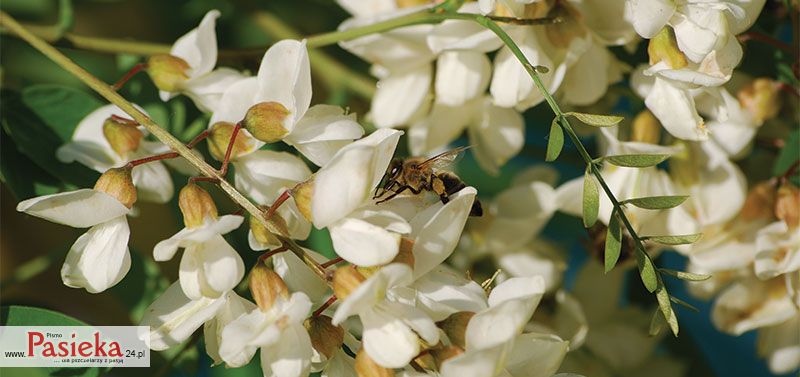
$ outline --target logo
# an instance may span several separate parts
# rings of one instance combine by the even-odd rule
[[[148,367],[150,363],[150,351],[147,346],[149,327],[139,326],[0,326],[0,367]]]

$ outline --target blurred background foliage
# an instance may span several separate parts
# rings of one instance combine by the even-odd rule
[[[92,325],[136,325],[145,308],[177,277],[177,260],[155,264],[150,253],[155,244],[183,227],[175,199],[169,205],[139,204],[140,216],[130,218],[133,265],[124,282],[105,292],[94,295],[62,285],[58,270],[69,247],[81,232],[15,212],[18,200],[80,187],[91,187],[98,174],[77,163],[63,164],[55,159],[54,150],[68,139],[82,117],[103,104],[100,98],[23,41],[4,33],[0,37],[0,77],[2,85],[0,96],[0,172],[3,184],[0,196],[0,299],[3,305],[20,305],[50,309]],[[85,37],[119,40],[115,47],[124,50],[126,41],[146,42],[137,48],[164,49],[197,24],[208,9],[219,9],[223,15],[216,23],[221,65],[255,72],[265,49],[276,40],[332,31],[349,15],[332,0],[295,0],[289,1],[217,0],[163,1],[154,0],[1,0],[2,9],[57,44],[70,58],[104,81],[112,83],[143,58],[139,54],[98,52],[84,46]],[[689,298],[681,282],[671,281],[670,291],[702,310],[698,314],[677,306],[683,329],[680,338],[667,337],[659,352],[674,354],[688,365],[688,376],[768,376],[767,367],[756,355],[754,333],[737,338],[717,332],[710,322],[709,304]],[[315,103],[329,103],[347,107],[363,121],[374,80],[367,75],[369,65],[333,45],[311,53]],[[494,178],[481,171],[469,156],[458,167],[463,180],[477,187],[481,196],[489,198],[508,186],[512,176],[523,168],[543,162],[551,114],[545,106],[539,106],[526,112],[526,149]],[[186,142],[206,127],[208,118],[182,96],[163,103],[146,75],[138,75],[122,90],[123,96],[145,108],[155,121]],[[753,155],[740,164],[751,182],[762,180],[786,169],[798,156],[797,103],[785,107],[790,123],[765,128],[759,135],[768,141],[782,141],[786,146],[780,150],[768,143],[757,143]],[[149,375],[260,376],[258,359],[241,369],[212,368],[200,342],[195,342],[161,353],[153,352]],[[544,236],[571,251],[565,283],[569,287],[578,267],[587,259],[588,236],[579,219],[557,214],[544,231]],[[767,76],[797,85],[788,58],[771,46],[748,42],[741,70],[752,76]],[[645,107],[624,81],[612,87],[604,99],[584,111],[603,113],[612,112],[626,115],[628,119]],[[769,1],[754,30],[791,41],[791,30],[781,1]],[[567,145],[556,165],[563,182],[582,173],[583,164],[572,146]],[[247,248],[245,226],[227,237],[250,267],[258,255]],[[627,304],[651,307],[654,302],[634,277],[624,300]],[[332,252],[327,233],[315,231],[305,245],[330,256]],[[620,59],[633,66],[646,60],[646,45],[641,43],[636,51],[614,50]],[[664,253],[656,263],[681,270],[685,262],[678,254]],[[41,325],[60,314],[44,311],[17,313]],[[4,375],[61,375],[64,371],[28,369],[0,372]],[[228,198],[212,187],[222,214],[238,210]],[[111,375],[142,375],[142,370],[123,368],[110,371]],[[0,314],[2,324],[13,324],[13,311],[5,308]],[[175,181],[179,186],[188,178],[175,173]],[[80,375],[94,375],[107,371],[83,370]],[[403,142],[400,153],[407,152]]]

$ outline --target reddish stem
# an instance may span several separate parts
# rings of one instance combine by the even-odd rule
[[[210,132],[206,129],[195,137],[185,146],[189,149],[195,148],[196,144],[205,139],[209,136]]]
[[[800,159],[797,159],[779,178],[779,182],[783,183],[787,181],[792,176],[797,173],[798,169],[800,169]]]
[[[269,220],[274,214],[281,205],[287,200],[288,200],[291,195],[291,190],[287,190],[283,192],[269,208],[265,216],[265,220]]]
[[[739,41],[743,43],[748,41],[753,40],[768,44],[772,46],[785,51],[793,55],[795,54],[794,49],[790,45],[779,40],[771,36],[762,33],[756,32],[748,32],[742,34],[738,36]]]
[[[312,315],[315,317],[319,316],[338,299],[335,295],[333,295],[327,299],[325,303],[322,304],[318,309],[314,311]]]
[[[119,81],[112,85],[112,89],[116,91],[118,90],[125,84],[135,75],[148,67],[146,63],[138,63],[131,68]]]
[[[278,248],[264,253],[258,258],[259,262],[261,262],[279,253],[284,252],[288,250],[288,247],[284,246],[282,246]]]
[[[198,176],[196,177],[190,177],[189,179],[189,183],[200,182],[210,182],[215,184],[219,184],[219,179],[211,177],[204,177]]]
[[[160,154],[147,157],[140,159],[130,161],[128,164],[132,167],[156,161],[174,158],[181,156],[176,152],[168,152],[166,153]]]
[[[219,171],[219,175],[224,177],[227,172],[231,154],[233,147],[235,143],[235,140],[241,128],[241,123],[237,123],[234,128],[231,135],[226,151],[222,165]]]
[[[343,258],[339,257],[336,257],[320,265],[321,268],[325,269],[327,268],[343,261]]]
[[[793,86],[786,83],[780,82],[778,85],[780,89],[796,97],[800,98],[800,91],[796,88]]]

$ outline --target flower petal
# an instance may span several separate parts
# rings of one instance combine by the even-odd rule
[[[260,204],[272,204],[284,190],[292,187],[311,176],[311,172],[302,159],[288,152],[280,152],[269,150],[257,150],[257,151],[238,157],[234,163],[236,170],[235,187]]]
[[[221,100],[223,95],[228,88],[235,83],[245,78],[243,74],[236,70],[223,67],[193,78],[184,83],[183,92],[193,100],[198,109],[204,112],[211,113],[216,112],[220,107]]]
[[[433,73],[432,64],[423,64],[416,67],[412,67],[405,70],[392,71],[389,76],[380,80],[377,85],[377,89],[372,101],[370,114],[376,126],[382,128],[391,128],[406,124],[410,121],[412,117],[423,104],[430,90]]]
[[[216,20],[220,15],[219,10],[210,10],[201,21],[198,27],[194,29],[177,40],[171,49],[170,54],[181,58],[188,63],[191,68],[190,77],[195,77],[203,75],[211,71],[216,64],[217,56],[217,43],[215,29]]]
[[[475,157],[481,167],[491,174],[499,174],[499,168],[520,152],[524,143],[525,137],[524,121],[520,113],[513,109],[505,108],[493,105],[490,101],[486,100],[483,104],[481,113],[468,128],[468,133],[471,141],[475,146],[474,150]]]
[[[149,163],[136,166],[132,169],[132,177],[134,185],[137,189],[138,199],[161,204],[166,203],[173,197],[174,189],[172,179],[164,164],[159,161]]]
[[[311,101],[312,90],[309,60],[305,41],[283,40],[274,44],[268,49],[263,58],[258,73],[259,90],[257,96],[258,102],[273,101],[283,104],[291,113],[291,120],[283,123],[287,130],[291,131],[295,123],[300,120],[308,109]]]
[[[74,288],[84,288],[91,293],[99,293],[117,284],[127,273],[130,268],[131,260],[127,245],[130,233],[126,216],[121,216],[92,227],[75,242],[68,253],[64,264],[61,270],[62,281],[68,286]]]
[[[315,164],[319,166],[325,165],[339,149],[357,139],[361,138],[364,133],[363,127],[357,123],[355,114],[346,114],[341,107],[328,105],[316,105],[311,107],[297,124],[291,134],[287,135],[284,141],[295,148]]]
[[[484,93],[488,86],[491,73],[491,64],[487,56],[483,52],[465,51],[445,51],[437,58],[435,85],[436,101],[449,106],[459,106]]]
[[[363,282],[344,299],[340,303],[332,319],[333,325],[338,325],[351,316],[365,313],[383,301],[387,290],[392,287],[399,285],[405,285],[411,282],[411,267],[402,263],[394,263],[383,267]]]
[[[306,329],[301,325],[291,325],[282,331],[279,341],[275,344],[263,347],[261,350],[261,365],[264,376],[281,377],[299,377],[308,376],[309,374],[313,352],[311,341]]]
[[[74,191],[65,192],[37,197],[20,202],[17,206],[17,211],[24,212],[30,215],[58,223],[78,228],[90,227],[127,214],[130,210],[115,198],[103,192],[90,189],[82,189]]]
[[[163,350],[179,344],[187,339],[204,323],[214,317],[217,311],[226,301],[225,296],[216,299],[202,298],[198,300],[191,300],[184,295],[179,282],[175,282],[157,299],[147,308],[140,324],[142,326],[150,326],[149,348],[156,350]]]
[[[417,335],[399,318],[388,312],[376,310],[369,310],[360,315],[363,326],[362,344],[365,351],[377,364],[387,368],[401,368],[410,362],[419,352],[419,343]]]
[[[645,103],[650,110],[659,120],[667,131],[675,137],[688,140],[704,140],[708,138],[706,129],[702,119],[697,113],[692,96],[684,89],[678,88],[670,84],[667,80],[656,78],[652,88],[645,100]]]
[[[209,240],[187,249],[181,260],[179,275],[182,287],[186,296],[192,299],[198,299],[202,297],[215,298],[232,289],[239,283],[244,275],[244,264],[237,252],[229,245],[222,236],[218,235]]]
[[[565,341],[554,335],[547,334],[527,333],[519,336],[515,339],[510,352],[507,357],[505,369],[512,375],[523,375],[527,377],[549,377],[557,372],[569,348],[569,342]]]

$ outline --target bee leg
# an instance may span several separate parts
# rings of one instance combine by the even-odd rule
[[[391,181],[384,185],[383,187],[379,186],[376,187],[374,194],[372,199],[375,199],[384,195],[387,191],[391,191],[391,190],[394,186],[398,184],[398,182],[396,181]],[[380,194],[379,192],[380,189]]]
[[[380,204],[389,200],[395,197],[406,190],[410,188],[409,186],[401,186],[399,189],[380,201],[376,202],[376,204]],[[413,193],[413,188],[412,191]]]
[[[447,188],[446,190],[445,182],[442,178],[438,176],[433,176],[430,183],[430,187],[433,192],[439,195],[440,200],[443,204],[447,204],[449,201],[449,194]]]

